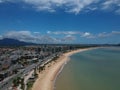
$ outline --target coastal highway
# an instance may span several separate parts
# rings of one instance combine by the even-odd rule
[[[24,75],[25,75],[37,66],[35,65],[37,64],[33,64],[29,66],[24,69],[21,69],[18,73],[11,76],[5,79],[1,82],[0,83],[0,90],[9,90],[9,89],[12,85],[13,80],[18,77],[24,77]]]
[[[56,54],[53,54],[43,59],[44,60],[39,59],[39,62],[37,64],[33,64],[23,69],[19,70],[19,72],[18,73],[11,76],[7,78],[0,82],[0,90],[12,90],[10,88],[12,85],[13,80],[18,77],[23,77],[29,72],[35,68],[35,67],[44,65],[45,64],[52,60],[58,53],[54,53]],[[41,63],[41,61],[42,61],[42,62]]]

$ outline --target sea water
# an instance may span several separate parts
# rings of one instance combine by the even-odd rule
[[[71,59],[59,75],[56,81],[55,88],[55,90],[120,90],[120,47],[107,47],[105,48],[100,48],[92,50],[82,52],[75,54],[70,57]]]

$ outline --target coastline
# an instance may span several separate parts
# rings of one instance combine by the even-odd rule
[[[41,72],[39,74],[37,79],[33,85],[32,90],[54,90],[54,87],[55,81],[60,72],[66,63],[70,60],[70,56],[76,53],[89,50],[94,49],[96,48],[86,48],[84,49],[80,49],[72,51],[65,53],[58,58],[56,62],[54,62],[54,61],[50,63],[47,65],[46,64],[45,70],[44,70]]]

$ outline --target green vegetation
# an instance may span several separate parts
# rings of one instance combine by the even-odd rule
[[[21,89],[24,90],[25,85],[24,84],[24,78],[22,78],[20,84],[21,82]]]
[[[13,86],[15,87],[19,86],[21,78],[19,77],[17,77],[17,78],[13,80]]]
[[[27,90],[31,90],[32,87],[34,83],[34,81],[29,81],[27,84]]]
[[[17,86],[21,85],[21,89],[24,90],[24,80],[25,79],[18,77],[14,79],[13,82],[13,87],[19,87]]]

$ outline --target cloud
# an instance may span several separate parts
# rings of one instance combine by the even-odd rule
[[[43,11],[56,12],[57,8],[62,8],[66,11],[65,12],[78,14],[82,11],[87,10],[87,11],[91,11],[99,9],[102,10],[100,9],[108,10],[113,9],[111,10],[117,13],[118,12],[119,14],[120,4],[120,0],[102,0],[104,1],[98,0],[22,0],[23,2],[28,4],[32,5],[32,7],[36,9],[38,11]]]
[[[0,35],[0,40],[4,38],[2,37],[4,36]]]
[[[109,37],[113,36],[120,35],[120,31],[114,31],[107,33],[109,32],[103,32],[96,34],[95,34],[88,32],[87,32],[73,31],[75,30],[71,31],[57,31],[53,32],[51,31],[47,31],[47,34],[53,35],[51,34],[56,35],[63,35],[70,36],[69,39],[71,36],[71,40],[73,35],[77,35],[83,38],[89,38],[87,39],[98,38],[102,38]],[[73,39],[74,41],[74,36]]]
[[[23,2],[24,2],[31,5],[39,11],[46,10],[50,12],[55,12],[56,10],[56,8],[61,8],[63,5],[65,10],[67,12],[69,12],[77,14],[83,9],[93,3],[97,3],[95,2],[99,0],[23,0]]]
[[[101,33],[99,33],[98,36],[100,38],[108,37],[112,34],[104,32],[103,32]]]
[[[109,33],[105,32],[99,33],[97,37],[102,38],[114,36],[120,35],[120,31],[113,31]]]
[[[0,35],[0,39],[7,38],[17,39],[18,40],[27,42],[31,42],[41,44],[56,43],[56,44],[61,43],[69,43],[78,42],[79,44],[80,39],[84,39],[88,40],[104,38],[108,37],[109,38],[117,36],[120,36],[120,31],[103,32],[96,34],[95,34],[88,32],[71,31],[65,31],[67,32],[59,31],[55,32],[49,31],[44,35],[45,34],[40,34],[40,32],[33,32],[33,33],[29,31],[10,31],[4,34],[5,35]],[[56,39],[56,35],[58,36]]]
[[[30,31],[9,31],[11,32],[7,32],[7,33],[3,35],[3,38],[9,38],[16,39],[22,41],[28,42],[39,43],[54,43],[55,42],[55,38],[54,40],[53,38],[49,36],[42,35],[41,36],[39,32],[35,32],[31,33]]]
[[[36,34],[40,34],[40,32],[33,32]]]
[[[72,41],[73,41],[77,38],[74,37],[76,36],[69,35],[65,36],[64,40],[67,41],[65,40],[69,41],[67,40]]]
[[[82,10],[87,9],[88,5],[89,7],[90,5],[98,2],[98,0],[73,0],[70,2],[69,3],[67,6],[69,6],[69,10],[68,8],[66,12],[74,13],[77,14],[81,12]],[[67,0],[69,1],[71,0]]]
[[[16,39],[21,41],[30,42],[35,42],[36,38],[34,35],[31,35],[33,34],[29,31],[9,31],[11,32],[7,32],[7,33],[3,35],[3,38],[9,38]]]
[[[99,10],[103,10],[112,11],[117,13],[118,12],[119,14],[120,4],[120,0],[0,0],[0,3],[6,2],[25,3],[24,5],[29,6],[32,8],[33,8],[38,11],[42,11],[55,12],[58,10],[56,9],[61,9],[65,11],[65,12],[78,14],[82,11],[88,11],[86,12],[90,11]]]
[[[67,35],[64,37],[56,38],[53,36],[52,38],[49,34],[47,35],[40,34],[40,32],[33,32],[33,33],[29,31],[10,31],[4,34],[5,35],[0,35],[0,39],[7,38],[17,39],[18,40],[27,42],[40,43],[38,44],[43,43],[41,44],[45,43],[43,44],[50,43],[65,43],[75,40],[75,37],[71,35]]]
[[[77,31],[47,31],[48,34],[52,34],[59,35],[59,34],[70,35],[81,34],[81,32]]]
[[[81,34],[81,37],[88,38],[93,38],[97,37],[89,32],[85,32]]]
[[[120,9],[118,9],[114,12],[119,15],[120,15]]]
[[[89,32],[85,32],[82,36],[83,37],[87,37],[91,35]]]
[[[120,35],[120,31],[112,31],[111,34],[114,35]]]
[[[120,14],[120,0],[107,0],[103,2],[102,5],[102,9],[105,10],[111,11],[116,13],[119,14]]]
[[[111,8],[115,6],[119,6],[120,4],[120,0],[107,0],[104,2],[103,2],[102,6],[103,4],[103,9],[107,9]]]
[[[76,39],[76,37],[72,35],[67,35],[62,38],[59,38],[60,42],[67,43],[73,43]]]

